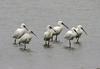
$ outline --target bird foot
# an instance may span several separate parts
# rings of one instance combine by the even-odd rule
[[[25,47],[23,50],[27,50]]]
[[[50,39],[51,42],[53,42],[53,39]]]
[[[44,44],[45,49],[46,48],[50,48],[50,45],[46,44]]]
[[[44,46],[48,46],[48,44],[44,44]]]
[[[81,42],[76,42],[74,43],[79,44]]]
[[[71,48],[71,46],[68,47]]]

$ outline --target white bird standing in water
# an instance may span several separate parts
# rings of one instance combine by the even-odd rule
[[[16,44],[16,39],[18,39],[25,34],[28,30],[25,24],[23,22],[20,27],[21,28],[19,28],[14,32],[13,37],[15,40],[14,39],[14,44]]]
[[[64,24],[63,21],[58,21],[58,26],[53,27],[53,29],[57,32],[53,32],[53,36],[56,36],[55,40],[57,41],[57,37],[62,31],[64,26],[68,29],[70,28]],[[53,38],[52,36],[52,40],[53,42]]]
[[[72,29],[65,33],[64,38],[68,40],[69,40],[69,48],[71,48],[71,40],[72,40],[77,36],[75,35],[79,35],[78,34],[75,27],[72,28]]]
[[[26,44],[29,44],[30,40],[31,41],[33,33],[37,38],[37,35],[32,31],[27,31],[22,37],[18,39],[18,42],[19,46],[21,42],[22,43],[24,44],[24,51],[26,48]]]
[[[76,29],[76,30],[78,34],[76,37],[77,41],[78,42],[79,42],[79,38],[80,38],[83,32],[87,35],[87,33],[82,26],[83,25],[78,25]]]
[[[56,31],[49,25],[47,26],[47,30],[48,31],[44,32],[44,36],[45,46],[48,46],[49,48],[49,44],[51,37],[52,39],[53,34],[52,31],[53,29],[55,33]]]

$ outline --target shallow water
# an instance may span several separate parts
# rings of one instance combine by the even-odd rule
[[[0,38],[0,68],[5,69],[95,69],[100,67],[100,60],[99,62],[100,56],[100,34],[100,26],[100,1],[98,0],[0,0],[0,33],[1,31]],[[58,38],[61,41],[57,43],[51,43],[51,48],[44,48],[43,45],[44,44],[43,37],[43,33],[46,29],[46,26],[49,24],[53,26],[53,25],[57,25],[57,21],[59,20],[63,20],[65,24],[69,26],[70,28],[79,24],[83,25],[83,26],[88,33],[88,35],[87,37],[84,33],[80,41],[80,45],[74,44],[74,40],[72,44],[72,47],[74,48],[68,48],[68,41],[63,38],[65,32],[69,31],[65,29],[64,30],[61,34],[60,34]],[[29,48],[25,51],[22,49],[23,47],[16,46],[12,44],[13,42],[12,36],[13,32],[14,31],[15,31],[17,27],[19,27],[22,22],[23,22],[32,30],[39,36],[40,40],[34,37],[33,38],[32,42],[27,46]]]

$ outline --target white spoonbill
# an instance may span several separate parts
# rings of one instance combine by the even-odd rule
[[[72,29],[65,33],[64,38],[68,40],[69,40],[69,48],[71,48],[71,40],[72,40],[77,36],[75,35],[79,35],[78,34],[75,27],[72,28]]]
[[[78,42],[79,42],[79,38],[80,38],[83,32],[87,35],[87,33],[82,26],[83,25],[78,25],[76,29],[76,30],[78,34],[76,37],[77,41]]]
[[[21,28],[19,28],[14,32],[13,37],[15,40],[14,39],[14,44],[16,44],[16,39],[19,39],[22,35],[26,34],[24,33],[28,31],[28,30],[25,24],[23,22],[20,27]]]
[[[63,21],[58,21],[58,26],[53,27],[53,29],[57,32],[53,32],[53,36],[56,36],[55,40],[57,41],[57,37],[62,31],[64,26],[68,29],[70,28],[64,24]],[[53,42],[53,38],[52,36],[52,40]]]
[[[47,30],[48,31],[44,32],[44,36],[45,46],[46,44],[49,48],[49,44],[50,40],[52,37],[53,36],[52,29],[53,29],[55,33],[56,31],[49,25],[47,26]]]
[[[37,36],[34,32],[29,30],[29,31],[26,32],[22,37],[18,39],[18,42],[19,46],[21,42],[22,43],[24,44],[24,51],[26,48],[26,44],[29,44],[30,40],[31,41],[33,33],[37,38]]]

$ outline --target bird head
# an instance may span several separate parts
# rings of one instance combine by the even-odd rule
[[[51,25],[48,25],[47,28],[50,29],[51,29],[55,32],[57,31],[53,29]]]
[[[86,35],[87,35],[87,33],[82,26],[83,25],[78,25],[77,27],[82,30],[83,30]]]
[[[72,27],[72,29],[70,29],[77,33],[77,35],[79,35],[78,32],[77,32],[75,27]]]
[[[21,28],[25,28],[28,32],[28,29],[24,23],[22,23],[21,26]]]
[[[68,29],[70,28],[66,25],[65,25],[63,21],[58,21],[58,25],[62,26],[62,25]]]

